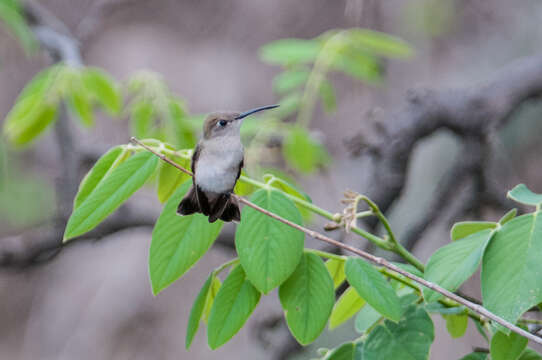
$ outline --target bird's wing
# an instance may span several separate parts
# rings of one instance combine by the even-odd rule
[[[193,182],[195,185],[195,166],[196,162],[200,156],[201,148],[199,144],[197,144],[194,150],[191,161],[191,170],[193,174]]]
[[[237,174],[236,181],[238,180],[241,174],[241,171],[244,166],[244,157],[239,164],[238,172]]]

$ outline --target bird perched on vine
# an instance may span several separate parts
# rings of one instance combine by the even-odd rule
[[[193,185],[179,204],[177,214],[184,216],[196,213],[201,213],[208,217],[209,222],[212,223],[219,219],[226,222],[235,221],[239,222],[241,218],[238,201],[231,195],[243,168],[244,150],[240,136],[240,129],[243,119],[250,115],[260,111],[276,108],[279,105],[270,105],[256,108],[245,112],[215,112],[208,115],[204,121],[203,134],[196,147],[192,156],[191,165],[193,176]]]

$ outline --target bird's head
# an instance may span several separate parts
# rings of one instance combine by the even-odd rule
[[[247,111],[241,113],[224,111],[211,113],[206,118],[204,122],[203,132],[205,140],[217,137],[234,135],[238,135],[242,121],[246,117],[254,113],[261,111],[275,108],[280,105],[270,105],[257,108]]]

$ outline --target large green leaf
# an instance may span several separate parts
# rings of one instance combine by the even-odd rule
[[[189,317],[187,328],[186,338],[185,343],[186,349],[190,349],[189,348],[198,329],[204,310],[207,298],[208,298],[211,286],[215,274],[211,274],[207,279],[204,284],[197,296],[193,304]]]
[[[362,360],[362,351],[363,343],[348,342],[341,345],[335,349],[326,354],[323,360]]]
[[[279,298],[282,306],[285,312],[286,319],[289,329],[298,342],[304,345],[308,344],[315,340],[323,330],[331,313],[335,298],[333,283],[328,271],[320,257],[311,253],[304,253],[297,267],[292,275],[279,287]]]
[[[74,201],[74,208],[79,207],[88,196],[94,191],[97,186],[104,178],[108,172],[109,172],[120,163],[124,157],[125,152],[121,146],[115,146],[99,158],[95,164],[86,175],[81,182],[79,186],[79,189]]]
[[[507,193],[507,197],[517,202],[527,205],[536,206],[540,206],[542,203],[542,194],[537,194],[528,189],[526,185],[522,184],[519,184]]]
[[[496,314],[513,323],[528,309],[542,302],[542,266],[540,261],[542,252],[542,215],[537,212],[517,217],[503,225],[493,238],[487,248],[483,257],[482,272],[481,277],[483,302],[485,307]]]
[[[528,340],[522,336],[513,332],[507,335],[499,331],[491,338],[490,348],[491,360],[515,360],[519,358],[523,351],[527,347]]]
[[[260,56],[263,61],[273,64],[286,65],[313,62],[316,58],[321,48],[321,45],[319,41],[314,40],[296,39],[293,38],[289,39],[283,39],[272,42],[265,45],[260,49]]]
[[[329,328],[333,329],[337,327],[342,324],[356,314],[365,304],[365,300],[359,297],[358,293],[353,287],[349,287],[341,296],[338,300],[333,308],[330,318]]]
[[[243,208],[242,220],[237,229],[235,240],[236,248],[242,265],[246,272],[247,276],[257,289],[264,293],[267,293],[285,281],[292,273],[296,269],[303,252],[304,235],[301,231],[297,230],[247,206]],[[301,215],[293,203],[278,191],[268,190],[260,190],[252,195],[251,202],[271,212],[298,224],[302,223]]]
[[[102,221],[115,210],[146,182],[154,172],[158,164],[158,158],[149,152],[142,152],[133,156],[118,166],[105,178],[96,187],[92,192],[73,212],[68,221],[64,235],[64,241],[67,241],[75,237],[85,233],[97,226]]]
[[[176,215],[176,210],[181,200],[191,185],[191,181],[187,181],[175,191],[166,203],[157,221],[153,230],[149,256],[149,270],[153,293],[157,294],[180,277],[194,265],[205,253],[210,247],[218,235],[223,224],[220,220],[211,224],[206,217],[200,214],[185,216]]]
[[[381,273],[377,271],[374,267],[366,262],[362,259],[349,257],[346,263],[345,270],[347,279],[351,286],[355,288],[359,295],[376,310],[386,317],[394,321],[399,321],[402,313],[400,302],[398,297],[394,290]]]
[[[230,273],[219,290],[212,307],[208,325],[208,343],[211,349],[216,349],[228,341],[239,331],[255,308],[259,301],[261,294],[246,278],[245,273],[241,266],[236,266]]]
[[[376,327],[369,335],[363,347],[363,360],[399,359],[404,360],[427,360],[429,356],[429,350],[434,338],[434,327],[431,319],[423,307],[411,305],[406,311],[401,321],[397,323],[387,320],[383,324]]]
[[[450,236],[452,241],[462,239],[472,234],[488,229],[492,229],[496,228],[497,224],[493,222],[473,221],[467,221],[463,222],[459,222],[454,224],[451,230]]]
[[[425,279],[438,284],[448,290],[454,291],[474,273],[478,267],[482,258],[485,249],[493,233],[491,229],[486,229],[470,235],[461,240],[455,241],[437,250],[430,258],[427,264],[425,272]],[[427,302],[432,302],[438,300],[442,295],[424,287],[424,296]]]

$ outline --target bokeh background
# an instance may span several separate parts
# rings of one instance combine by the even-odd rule
[[[396,120],[386,115],[403,102],[410,88],[467,88],[490,77],[516,59],[538,54],[542,37],[542,3],[535,0],[446,0],[332,0],[253,0],[191,1],[169,0],[43,0],[39,3],[61,21],[79,42],[83,63],[105,69],[121,82],[140,70],[151,70],[160,73],[171,90],[186,101],[191,112],[201,114],[220,109],[242,110],[279,101],[271,85],[280,68],[262,62],[258,51],[264,44],[283,38],[312,38],[332,28],[362,27],[385,32],[407,41],[415,51],[411,58],[386,62],[384,80],[380,86],[370,85],[341,76],[333,77],[337,95],[337,110],[330,115],[318,109],[312,116],[311,128],[327,148],[333,159],[327,167],[309,175],[293,175],[317,204],[336,213],[341,211],[340,199],[347,188],[363,193],[372,176],[366,156],[356,156],[344,142],[370,126],[375,117],[390,123]],[[0,198],[0,359],[233,359],[307,359],[315,356],[317,347],[333,347],[356,336],[351,321],[333,332],[325,331],[315,344],[302,351],[294,345],[284,323],[278,320],[282,314],[276,295],[264,297],[250,320],[235,338],[217,351],[208,350],[203,330],[197,336],[189,353],[183,347],[190,306],[210,270],[232,257],[233,226],[225,227],[221,239],[190,272],[157,297],[152,296],[147,271],[147,258],[152,229],[147,219],[156,219],[162,207],[151,189],[143,189],[129,203],[129,212],[143,219],[98,238],[76,241],[63,248],[29,258],[26,253],[38,247],[46,225],[55,216],[63,166],[59,151],[59,139],[51,130],[31,147],[20,151],[4,149]],[[542,192],[541,124],[542,106],[538,101],[530,101],[515,109],[508,124],[493,134],[492,163],[495,176],[491,180],[501,195],[520,181]],[[438,194],[440,184],[461,151],[457,136],[444,130],[417,143],[410,163],[405,191],[388,212],[399,237],[404,236]],[[8,113],[24,85],[39,71],[53,62],[47,53],[39,51],[28,57],[14,37],[0,30],[0,119]],[[131,134],[128,121],[100,115],[92,129],[85,129],[70,122],[75,142],[88,159],[76,176],[79,181],[94,157],[110,147],[127,142]],[[461,340],[451,340],[441,319],[435,316],[436,339],[431,352],[431,359],[457,359],[484,343],[471,322],[467,333]],[[448,242],[450,224],[460,216],[452,210],[432,223],[412,247],[424,262],[434,250]],[[474,278],[462,290],[479,298],[479,284]],[[484,208],[478,216],[494,220],[503,213]],[[360,240],[332,232],[331,236],[365,247]],[[319,230],[325,222],[314,218],[311,227]]]

